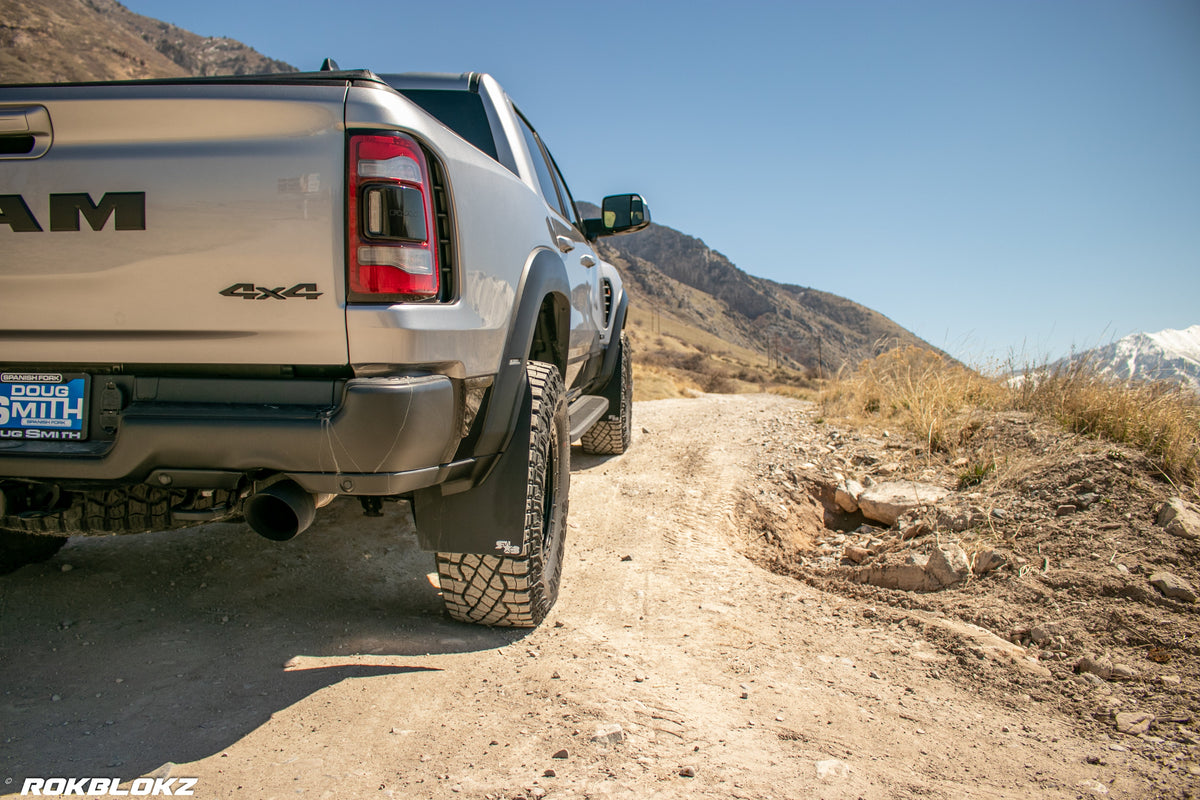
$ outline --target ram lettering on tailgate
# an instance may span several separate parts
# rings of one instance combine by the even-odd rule
[[[92,230],[98,231],[104,228],[110,218],[114,218],[114,229],[120,231],[146,230],[145,192],[110,192],[103,195],[97,204],[88,193],[53,194],[49,195],[49,223],[51,232],[81,231],[81,216]],[[13,232],[42,232],[43,228],[21,195],[0,195],[0,225],[8,225]]]

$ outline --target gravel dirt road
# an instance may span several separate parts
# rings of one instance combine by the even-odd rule
[[[775,448],[780,417],[802,424],[796,401],[768,395],[712,396],[636,404],[633,447],[624,456],[604,458],[573,452],[569,537],[562,595],[546,623],[534,631],[488,630],[449,622],[431,582],[432,556],[418,551],[405,505],[389,505],[384,518],[364,518],[357,504],[339,500],[303,536],[283,545],[266,541],[241,525],[214,525],[182,532],[71,541],[53,560],[0,577],[0,791],[19,793],[24,777],[121,776],[193,777],[202,798],[535,798],[1008,798],[1157,797],[1151,766],[1131,752],[1113,748],[1019,687],[1037,683],[1017,662],[981,659],[975,679],[966,680],[951,646],[973,632],[905,611],[829,594],[754,565],[738,535],[734,509],[753,485],[756,466]]]

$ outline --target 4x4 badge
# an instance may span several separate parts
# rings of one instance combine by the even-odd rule
[[[222,296],[233,297],[239,297],[246,300],[257,300],[274,299],[285,300],[295,298],[314,300],[320,297],[323,293],[319,291],[317,284],[309,283],[298,284],[286,290],[282,287],[269,288],[248,283],[237,283],[219,292]]]

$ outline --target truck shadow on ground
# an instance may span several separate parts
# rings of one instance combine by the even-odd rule
[[[606,455],[590,454],[585,452],[582,447],[577,444],[572,446],[571,451],[571,464],[570,468],[572,473],[589,471],[602,466],[615,459],[620,458],[620,455]]]
[[[406,505],[388,506],[382,518],[364,518],[357,503],[340,499],[318,516],[314,527],[289,543],[263,540],[241,524],[216,524],[190,530],[132,536],[72,539],[53,560],[0,577],[0,736],[0,792],[16,791],[26,776],[118,776],[129,780],[169,762],[189,762],[220,752],[269,720],[273,714],[337,682],[391,676],[418,683],[432,667],[408,663],[408,657],[496,649],[520,640],[528,632],[462,625],[447,618],[430,573],[434,568],[432,555],[419,551]]]

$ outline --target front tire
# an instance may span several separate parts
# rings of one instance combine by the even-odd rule
[[[554,365],[530,360],[527,364],[527,389],[530,402],[530,416],[524,423],[530,426],[524,529],[521,542],[521,555],[505,556],[437,552],[436,563],[445,606],[450,616],[462,622],[506,627],[533,627],[541,623],[558,597],[563,562],[570,470],[570,450],[566,395],[558,370]]]

